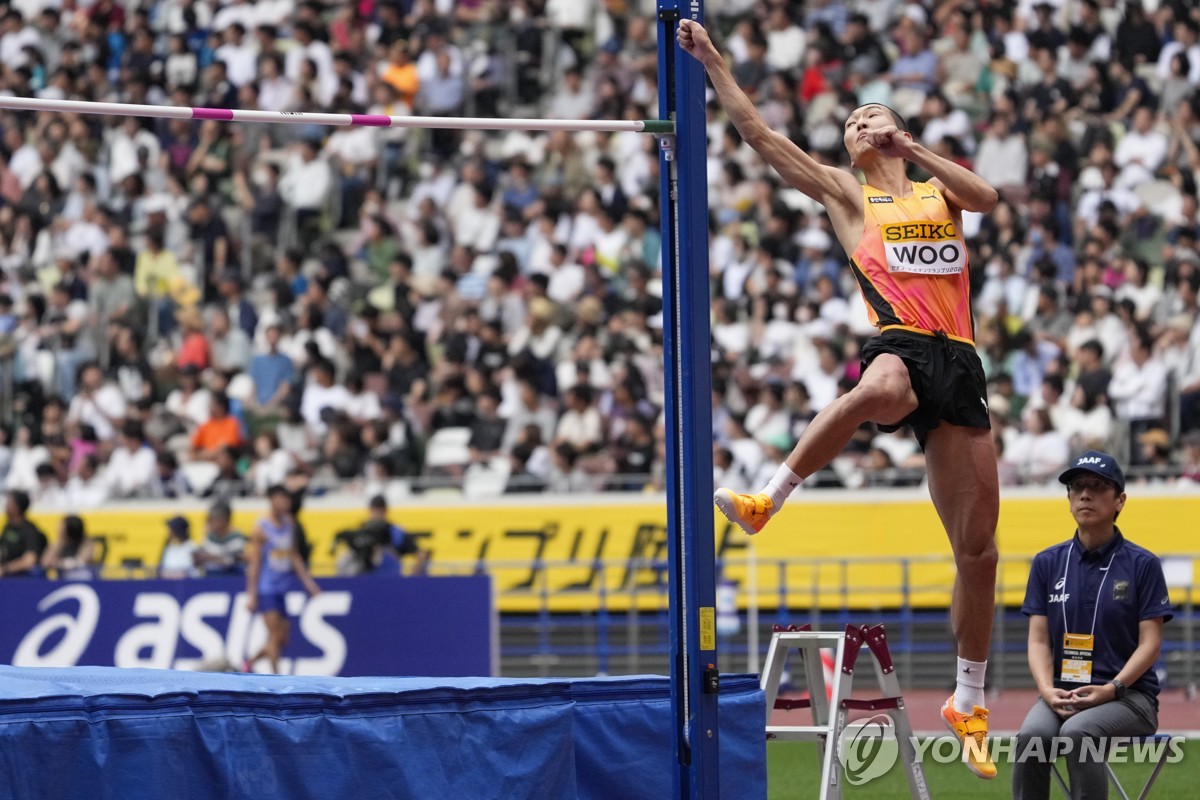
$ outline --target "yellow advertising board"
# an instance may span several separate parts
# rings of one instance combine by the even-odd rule
[[[667,541],[665,501],[593,498],[596,502],[551,504],[439,505],[424,503],[394,509],[392,518],[430,552],[432,573],[487,571],[493,575],[501,611],[536,611],[545,602],[553,612],[666,608]],[[726,567],[720,579],[736,583],[742,608],[753,590],[761,607],[896,608],[907,602],[916,607],[945,607],[955,575],[945,534],[928,498],[889,499],[890,494],[856,495],[854,502],[812,499],[801,494],[788,503],[764,533],[751,539],[716,515],[715,546]],[[1003,561],[1000,579],[1006,604],[1021,603],[1030,558],[1039,550],[1066,539],[1074,532],[1065,496],[1008,497],[1003,500],[997,538]],[[166,537],[165,518],[179,513],[189,518],[196,541],[203,536],[203,507],[131,508],[85,512],[87,532],[101,541],[106,576],[118,577],[129,563],[157,565]],[[1195,520],[1200,519],[1200,494],[1132,498],[1119,523],[1128,538],[1161,555],[1200,553]],[[336,556],[331,547],[337,532],[359,526],[367,517],[363,509],[313,506],[300,515],[313,547],[312,564],[316,576],[333,574]],[[235,527],[249,532],[257,515],[243,510],[234,514]],[[39,515],[34,519],[53,537],[58,517]]]

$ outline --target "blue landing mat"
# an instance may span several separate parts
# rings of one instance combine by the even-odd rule
[[[663,800],[671,798],[674,763],[668,678],[656,676],[579,680],[276,677],[107,668],[31,669],[0,667],[0,798],[86,800],[300,800],[304,798],[494,800]],[[721,797],[758,800],[766,797],[764,699],[754,676],[723,676],[720,699]]]

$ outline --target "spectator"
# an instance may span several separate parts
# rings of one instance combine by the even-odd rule
[[[401,39],[392,43],[388,51],[389,61],[380,77],[395,90],[397,101],[404,104],[411,111],[415,105],[418,92],[420,88],[420,80],[416,66],[411,60],[408,42]]]
[[[926,95],[935,89],[937,79],[938,57],[929,47],[922,29],[914,24],[899,29],[896,37],[900,55],[892,64],[887,78],[893,87],[893,101],[900,113],[906,116],[916,116]]]
[[[143,353],[143,336],[130,327],[121,326],[117,330],[114,341],[115,349],[110,366],[114,375],[115,382],[122,394],[128,406],[143,401],[152,401],[155,393],[153,372],[147,358]]]
[[[251,342],[249,336],[240,328],[232,327],[228,313],[222,306],[213,306],[209,311],[208,341],[212,365],[217,370],[233,372],[241,372],[246,370],[251,360]]]
[[[12,438],[11,430],[6,426],[0,424],[0,491],[7,491],[7,479],[11,466],[13,451],[11,446]]]
[[[623,433],[615,440],[614,445],[617,452],[615,470],[618,475],[625,476],[620,484],[610,488],[627,491],[641,491],[645,489],[652,474],[656,450],[652,421],[639,415],[634,415],[627,420]]]
[[[1183,74],[1191,85],[1200,87],[1200,41],[1198,41],[1198,25],[1197,20],[1184,16],[1173,20],[1171,40],[1164,44],[1159,52],[1157,64],[1157,73],[1159,78],[1165,80],[1170,77],[1176,60],[1180,58],[1187,67]],[[1167,105],[1164,97],[1164,106],[1171,109],[1173,105]]]
[[[166,521],[168,538],[161,556],[158,571],[160,578],[173,579],[196,577],[200,574],[194,565],[196,547],[190,536],[190,524],[187,519],[181,516],[173,516]]]
[[[1200,483],[1200,431],[1193,430],[1182,436],[1181,443],[1185,449],[1184,462],[1180,477],[1180,482],[1195,484]]]
[[[137,256],[134,274],[135,293],[149,303],[158,325],[158,333],[165,335],[173,330],[172,318],[175,308],[171,295],[180,291],[180,287],[190,288],[180,270],[177,258],[173,252],[164,248],[165,232],[160,228],[151,228],[146,234],[145,247]]]
[[[1145,467],[1152,477],[1142,478],[1139,482],[1158,483],[1162,481],[1155,476],[1164,475],[1171,467],[1171,439],[1166,430],[1159,428],[1153,428],[1137,436],[1135,452],[1137,462]]]
[[[204,541],[193,553],[195,566],[208,576],[242,575],[245,569],[244,552],[248,540],[246,536],[232,527],[230,506],[223,502],[217,502],[210,507],[206,519],[206,536]]]
[[[86,535],[84,521],[78,516],[71,514],[63,517],[59,525],[58,538],[53,546],[46,549],[41,559],[42,570],[48,575],[53,573],[56,578],[69,581],[90,580],[96,577],[96,567],[94,563],[95,541]]]
[[[497,412],[500,402],[499,394],[491,392],[483,392],[477,399],[475,419],[470,424],[471,434],[468,444],[472,463],[485,463],[501,453],[506,426],[505,421],[499,417]]]
[[[1143,329],[1137,331],[1132,338],[1128,356],[1119,361],[1114,369],[1112,379],[1108,387],[1108,395],[1115,404],[1117,417],[1129,426],[1130,436],[1134,438],[1152,428],[1161,426],[1165,410],[1168,374],[1165,366],[1153,351],[1153,342],[1148,332]],[[1140,459],[1135,458],[1133,463],[1140,464]]]
[[[218,453],[226,449],[235,449],[241,446],[243,442],[242,427],[234,416],[230,414],[230,401],[227,395],[220,393],[210,395],[208,419],[197,427],[191,441],[191,458],[198,460],[215,460]]]
[[[1048,410],[1043,408],[1030,408],[1024,412],[1024,432],[1017,435],[1012,443],[1006,448],[1007,460],[1016,467],[1017,473],[1024,484],[1044,484],[1049,477],[1057,473],[1067,462],[1070,452],[1068,438],[1055,428]]]
[[[347,378],[345,384],[347,392],[347,398],[343,411],[350,420],[358,425],[364,425],[380,418],[382,414],[382,409],[378,394],[366,388],[363,378],[356,374]]]
[[[137,496],[148,492],[156,476],[156,452],[145,442],[144,429],[140,422],[128,420],[122,426],[116,446],[109,458],[105,475],[108,486],[108,491],[113,497],[122,498]]]
[[[31,494],[31,504],[43,510],[65,510],[70,508],[64,489],[64,478],[65,470],[61,462],[50,461],[38,465],[36,469],[36,484]]]
[[[33,575],[39,572],[41,560],[47,548],[47,540],[45,534],[25,516],[30,506],[30,496],[23,491],[9,490],[5,509],[6,523],[0,534],[0,577],[16,577]]]
[[[41,347],[53,365],[52,371],[53,381],[44,381],[47,388],[51,387],[64,401],[74,398],[79,367],[92,356],[91,344],[87,339],[88,307],[85,301],[73,297],[70,284],[61,281],[52,288],[38,332]]]
[[[194,365],[184,365],[178,373],[179,386],[168,395],[165,401],[165,409],[189,429],[194,429],[208,420],[210,412],[210,393],[200,382],[200,369]]]
[[[1005,113],[996,113],[992,117],[976,154],[975,167],[981,177],[1006,194],[1020,194],[1026,186],[1028,155],[1024,137],[1012,131],[1010,118]]]
[[[201,496],[231,504],[234,499],[244,497],[249,493],[249,485],[243,476],[240,469],[237,449],[226,446],[216,450],[213,456],[213,461],[217,468],[217,475],[210,485],[201,492]]]
[[[1168,139],[1165,133],[1155,128],[1154,110],[1148,106],[1138,106],[1134,112],[1132,127],[1121,139],[1113,155],[1113,161],[1120,170],[1114,186],[1131,190],[1154,178],[1166,158],[1168,147]]]
[[[175,358],[176,366],[182,370],[195,370],[198,374],[208,369],[211,364],[211,355],[210,344],[205,334],[202,310],[195,305],[180,308],[176,315],[180,333],[180,342]]]
[[[331,183],[332,175],[328,162],[321,158],[318,143],[310,139],[304,139],[296,145],[279,185],[279,193],[289,208],[293,210],[302,248],[308,249],[315,241]]]
[[[594,103],[593,94],[585,87],[582,70],[577,67],[571,67],[564,71],[561,83],[557,91],[552,97],[547,107],[547,115],[553,118],[568,119],[586,119]]]
[[[556,453],[566,447],[574,456],[566,459],[565,465],[569,471],[574,465],[574,459],[598,448],[603,442],[602,422],[598,411],[593,404],[594,396],[592,388],[585,384],[572,386],[566,393],[565,410],[556,427],[554,444]]]
[[[79,394],[71,399],[67,417],[68,424],[87,425],[93,429],[100,440],[107,442],[116,435],[117,427],[126,415],[126,401],[118,387],[106,380],[103,370],[96,363],[86,363],[79,368]]]
[[[803,62],[807,41],[806,33],[795,22],[786,3],[777,3],[772,5],[767,14],[765,36],[767,44],[766,59],[767,63],[773,70],[784,72],[797,68]]]
[[[96,277],[92,280],[88,293],[88,302],[91,322],[94,327],[94,335],[98,345],[107,346],[107,333],[109,324],[120,322],[132,322],[137,299],[133,281],[129,275],[121,273],[117,257],[110,249],[106,249],[97,259]]]
[[[328,429],[328,412],[343,413],[350,400],[350,394],[344,386],[335,384],[334,364],[322,358],[313,364],[311,372],[311,379],[303,391],[300,408],[302,416],[311,430],[319,436]]]
[[[280,112],[294,110],[294,90],[293,81],[284,74],[283,60],[278,54],[266,53],[259,56],[259,106],[264,110]]]
[[[291,359],[279,352],[282,329],[279,323],[271,323],[266,326],[265,339],[265,352],[258,352],[251,360],[247,371],[254,385],[254,391],[251,396],[255,409],[263,411],[273,411],[278,409],[288,397],[292,389],[295,376],[295,372]]]
[[[99,461],[95,455],[89,454],[81,458],[74,472],[68,479],[63,487],[62,496],[65,508],[76,510],[94,509],[103,506],[109,498],[108,480],[100,472]]]
[[[158,498],[177,499],[186,497],[192,493],[192,489],[179,467],[178,460],[172,452],[162,452],[157,455],[156,464],[156,473],[150,484],[149,491],[149,496]]]

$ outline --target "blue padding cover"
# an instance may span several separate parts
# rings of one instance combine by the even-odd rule
[[[583,680],[548,680],[278,677],[103,668],[31,669],[0,667],[0,797],[85,800],[230,800],[234,798],[394,798],[606,800],[670,799],[674,764],[668,679],[656,676]],[[764,699],[754,676],[723,676],[720,700],[721,797],[748,800],[766,798]]]

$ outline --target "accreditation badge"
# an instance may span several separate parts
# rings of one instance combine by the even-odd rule
[[[1092,664],[1094,644],[1094,635],[1065,633],[1063,641],[1063,655],[1061,671],[1061,681],[1084,684],[1090,684],[1092,677]]]

